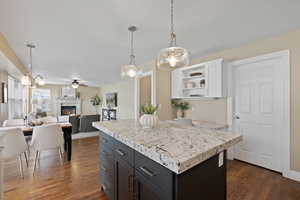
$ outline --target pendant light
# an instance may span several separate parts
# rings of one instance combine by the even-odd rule
[[[124,77],[128,77],[133,78],[137,76],[141,73],[141,69],[140,67],[136,65],[135,60],[134,50],[133,43],[133,34],[136,30],[137,32],[137,27],[133,26],[131,26],[127,29],[130,31],[131,39],[131,50],[130,61],[128,65],[126,65],[122,66],[121,71],[121,76]]]
[[[32,49],[35,48],[35,45],[31,44],[28,44],[25,46],[29,48],[29,71],[24,77],[23,75],[22,81],[21,81],[23,85],[27,86],[31,86],[31,88],[32,88],[36,87],[35,83],[32,82],[34,82],[32,78]]]
[[[177,46],[176,35],[174,31],[174,0],[171,0],[171,22],[170,39],[170,43],[169,47],[161,50],[158,56],[157,63],[158,67],[169,66],[174,68],[177,67],[181,67],[189,65],[190,60],[189,59],[189,52],[184,48]]]
[[[37,75],[34,79],[33,76],[33,68],[32,53],[32,49],[35,48],[36,48],[36,46],[32,44],[28,44],[26,45],[29,49],[30,56],[29,73],[27,75],[23,76],[22,81],[21,81],[23,85],[30,86],[32,87],[30,88],[36,88],[38,84],[39,85],[42,86],[42,85],[46,85],[45,84],[44,78],[40,75]]]

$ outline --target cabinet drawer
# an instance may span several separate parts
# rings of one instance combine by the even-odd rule
[[[100,148],[100,152],[99,157],[101,162],[113,162],[114,158],[113,150],[107,146],[103,146]]]
[[[159,200],[173,200],[173,192],[171,191],[164,191],[160,186],[156,185],[155,185],[148,180],[148,178],[143,175],[138,171],[136,169],[135,174],[135,193],[139,200],[140,199]]]
[[[100,132],[100,141],[99,139],[100,146],[105,145],[107,145],[111,147],[112,148],[114,143],[114,139],[110,136],[102,132]]]
[[[136,170],[140,172],[143,176],[147,178],[148,181],[162,189],[167,192],[172,192],[173,180],[173,176],[174,178],[173,172],[164,167],[152,160],[137,152],[135,152],[135,166]]]
[[[114,152],[115,156],[120,158],[124,160],[129,163],[132,167],[134,163],[134,150],[129,147],[126,145],[116,140],[115,139]]]

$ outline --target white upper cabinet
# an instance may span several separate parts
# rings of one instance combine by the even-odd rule
[[[226,96],[226,68],[222,59],[215,60],[190,66],[177,69],[172,72],[172,99],[188,99],[204,97],[210,97],[217,98]]]

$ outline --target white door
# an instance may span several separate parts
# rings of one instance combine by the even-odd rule
[[[234,81],[234,124],[235,130],[243,135],[243,141],[235,147],[235,158],[247,162],[270,169],[281,172],[282,171],[281,156],[281,132],[283,129],[283,124],[282,117],[284,117],[284,96],[285,92],[284,81],[281,74],[284,67],[283,59],[279,57],[277,57],[270,59],[263,59],[259,60],[255,59],[251,62],[241,62],[233,67]]]

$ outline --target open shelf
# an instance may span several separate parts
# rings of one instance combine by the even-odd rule
[[[194,80],[201,79],[205,79],[205,76],[203,75],[199,75],[201,76],[194,76],[188,77],[184,77],[181,79],[187,81],[190,80]]]
[[[206,88],[204,87],[197,87],[193,88],[183,88],[183,90],[204,90]]]

